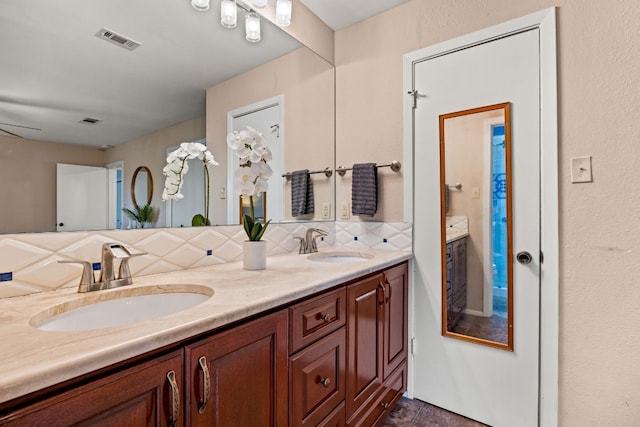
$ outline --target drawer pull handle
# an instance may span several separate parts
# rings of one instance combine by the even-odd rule
[[[330,379],[328,378],[323,378],[325,379],[321,379],[320,383],[324,388],[328,388],[331,383]]]
[[[323,320],[325,323],[329,323],[331,319],[331,318],[330,314],[326,313],[328,314],[321,315]]]
[[[172,394],[171,403],[171,408],[170,417],[168,421],[168,425],[172,427],[175,426],[178,420],[180,407],[180,394],[178,386],[176,381],[176,377],[175,372],[171,369],[166,376],[170,384]]]
[[[203,396],[199,403],[198,412],[199,414],[203,414],[207,405],[208,399],[210,392],[210,376],[208,368],[207,361],[205,356],[201,356],[198,360],[199,365],[202,370],[203,374],[203,381],[204,385]]]
[[[389,408],[390,404],[389,402],[384,402],[380,404],[382,405],[380,406],[382,406],[384,410],[387,410]]]

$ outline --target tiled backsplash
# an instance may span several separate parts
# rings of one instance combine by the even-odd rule
[[[72,259],[98,263],[102,244],[106,242],[119,242],[149,255],[131,258],[130,266],[133,277],[241,260],[241,244],[246,238],[241,225],[198,228],[174,228],[53,233],[33,233],[0,235],[0,298],[58,289],[62,287],[78,286],[82,266],[74,264],[59,264],[57,260]],[[320,249],[335,246],[357,249],[412,250],[412,229],[409,223],[351,222],[307,222],[303,223],[287,223],[270,225],[264,239],[269,242],[269,256],[297,252],[299,243],[293,236],[304,236],[306,229],[310,227],[321,228],[330,234],[318,243]]]

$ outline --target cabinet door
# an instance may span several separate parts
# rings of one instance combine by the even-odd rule
[[[408,294],[407,263],[386,270],[384,274],[385,280],[385,299],[383,363],[383,374],[385,380],[407,357],[408,333]]]
[[[186,399],[186,423],[190,426],[235,426],[239,427],[268,426],[287,426],[288,376],[287,310],[263,317],[221,333],[186,347],[187,394]]]
[[[347,338],[348,345],[347,382],[347,395],[346,399],[347,417],[351,417],[358,408],[367,402],[382,385],[383,377],[383,358],[382,354],[384,303],[384,292],[383,275],[379,274],[347,286],[348,317]]]
[[[182,351],[177,351],[78,387],[43,400],[11,413],[0,415],[0,425],[13,426],[45,426],[49,427],[74,425],[79,426],[163,426],[171,425],[183,426],[182,400],[183,364]]]

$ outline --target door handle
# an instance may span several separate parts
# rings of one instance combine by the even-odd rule
[[[531,263],[533,259],[532,255],[527,251],[521,251],[517,253],[516,258],[519,263],[525,265],[527,265]]]

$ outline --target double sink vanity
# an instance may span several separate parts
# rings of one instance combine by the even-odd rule
[[[0,378],[0,425],[148,425],[293,426],[312,425],[335,426],[376,425],[390,411],[407,387],[407,261],[412,257],[410,252],[368,250],[364,252],[321,252],[309,255],[286,255],[269,257],[266,271],[245,271],[239,262],[135,278],[132,285],[80,294],[73,288],[0,300],[0,329],[5,349]]]

